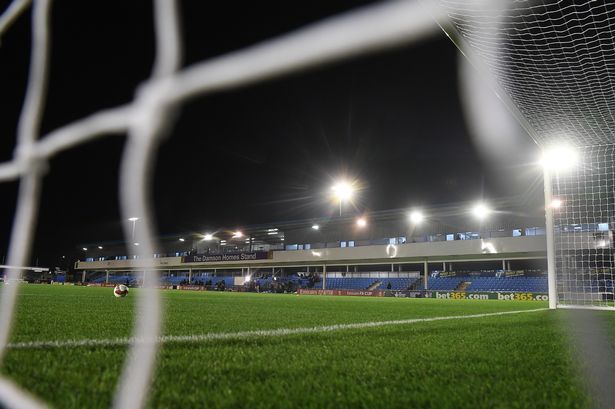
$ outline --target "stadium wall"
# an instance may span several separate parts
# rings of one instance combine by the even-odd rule
[[[490,239],[416,243],[411,243],[396,245],[380,245],[343,248],[329,248],[313,250],[281,251],[270,252],[270,258],[262,260],[252,260],[205,262],[187,262],[185,257],[170,257],[153,259],[154,266],[162,269],[177,268],[187,269],[192,268],[267,267],[291,265],[312,265],[358,263],[388,263],[466,260],[490,260],[536,258],[544,258],[546,253],[546,242],[544,236],[522,236]],[[79,270],[89,270],[138,269],[144,266],[145,260],[132,259],[131,260],[79,261],[74,267]]]

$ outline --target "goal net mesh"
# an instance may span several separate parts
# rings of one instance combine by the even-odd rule
[[[554,194],[562,205],[554,211],[555,260],[558,298],[560,305],[573,305],[613,307],[613,270],[612,233],[615,211],[615,145],[604,145],[579,148],[579,164],[572,171],[553,176],[551,182]]]
[[[383,2],[320,21],[307,27],[237,51],[185,67],[181,63],[182,40],[176,0],[154,0],[156,56],[151,76],[144,79],[131,103],[109,108],[39,136],[40,121],[44,110],[49,51],[50,0],[13,0],[0,16],[0,37],[32,5],[32,40],[29,79],[19,123],[14,159],[0,165],[0,181],[19,181],[19,191],[9,249],[8,265],[23,266],[28,262],[34,237],[43,176],[50,158],[73,147],[113,133],[127,135],[120,170],[120,206],[123,219],[140,215],[140,228],[135,238],[141,245],[130,250],[143,261],[143,288],[139,293],[133,339],[113,403],[115,407],[138,408],[145,405],[157,355],[161,317],[160,294],[155,288],[159,278],[148,261],[156,248],[156,225],[149,199],[150,177],[161,137],[172,128],[177,106],[192,97],[246,85],[375,50],[418,41],[437,32],[436,19],[480,70],[494,79],[501,97],[540,146],[564,141],[581,149],[584,158],[574,173],[553,176],[553,193],[566,203],[556,215],[556,252],[559,297],[562,304],[578,305],[595,304],[613,306],[608,297],[612,290],[613,169],[612,164],[613,124],[612,107],[613,85],[611,74],[613,65],[612,12],[615,6],[602,1],[546,2],[483,0],[439,0]],[[0,362],[7,349],[17,298],[17,285],[3,286],[0,299]],[[4,376],[0,376],[0,406],[37,408],[46,406]],[[19,278],[19,268],[11,268],[5,273],[8,280]]]
[[[614,91],[615,59],[615,3],[598,0],[570,1],[553,0],[524,1],[435,0],[449,18],[450,26],[442,25],[453,40],[476,67],[492,80],[493,86],[507,106],[539,146],[545,150],[553,146],[569,145],[578,151],[579,160],[571,171],[553,174],[545,183],[551,184],[553,198],[562,202],[561,208],[553,209],[556,277],[558,305],[613,307],[613,265],[614,191],[613,144],[615,140],[615,95]]]

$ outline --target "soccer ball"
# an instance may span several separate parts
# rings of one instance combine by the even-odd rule
[[[114,287],[114,296],[117,297],[125,297],[128,293],[129,290],[127,286],[123,284],[119,284]]]

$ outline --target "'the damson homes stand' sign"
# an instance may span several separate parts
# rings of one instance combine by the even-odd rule
[[[182,257],[182,263],[205,262],[237,261],[269,259],[269,252],[265,251],[255,251],[253,252],[240,252],[236,253],[216,254],[199,254]]]

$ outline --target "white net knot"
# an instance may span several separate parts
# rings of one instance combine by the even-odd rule
[[[22,143],[17,146],[15,150],[15,157],[16,161],[19,165],[19,170],[21,174],[33,173],[42,174],[46,173],[49,170],[48,159],[45,155],[40,153],[36,147],[36,143]]]
[[[171,102],[168,97],[171,93],[173,82],[173,77],[164,77],[153,79],[144,83],[137,89],[134,115],[131,119],[132,128],[140,129],[144,131],[136,133],[145,137],[155,137],[160,134],[159,129],[166,123],[171,112]]]

